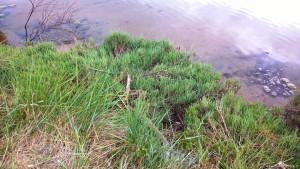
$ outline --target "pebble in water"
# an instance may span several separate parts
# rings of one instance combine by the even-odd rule
[[[291,82],[288,78],[284,77],[282,77],[282,71],[276,63],[266,62],[261,62],[263,63],[258,63],[255,68],[255,69],[249,71],[247,75],[249,79],[249,81],[255,84],[262,85],[263,85],[263,91],[268,95],[273,97],[277,97],[281,96],[284,97],[288,97],[293,96],[293,91],[297,88],[295,84],[291,83]]]
[[[281,83],[279,79],[276,80],[277,85],[281,85]]]
[[[277,97],[278,93],[277,95],[277,92],[274,91],[270,94],[274,97]]]
[[[295,84],[291,83],[287,83],[287,87],[292,90],[296,90],[297,88]]]
[[[261,72],[262,70],[263,72],[263,68],[259,67],[256,69]]]
[[[291,81],[287,78],[281,78],[280,80],[285,83],[289,83]]]
[[[271,91],[271,89],[267,86],[262,87],[264,88],[264,90],[266,93],[270,93]]]

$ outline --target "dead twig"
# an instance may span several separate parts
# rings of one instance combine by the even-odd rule
[[[129,73],[127,76],[127,81],[125,95],[125,100],[127,103],[129,98],[130,92],[131,88],[130,90],[131,81],[131,77]]]
[[[276,164],[267,168],[268,169],[286,169],[292,167],[286,164],[282,161],[281,161]]]
[[[148,117],[144,116],[146,121],[147,121],[147,123],[148,127],[152,129],[155,133],[161,140],[164,145],[169,148],[170,146],[167,140],[164,136],[159,130]],[[127,102],[128,102],[131,91],[131,87],[129,86],[131,86],[132,78],[130,74],[127,75],[127,80],[125,94],[125,99],[123,99]],[[137,92],[138,95],[141,92]]]
[[[225,117],[224,119],[223,112],[223,107],[221,103],[219,103],[217,107],[217,111],[219,116],[220,116],[222,125],[223,125],[225,131],[224,131],[226,136],[230,136],[230,133],[226,124]]]

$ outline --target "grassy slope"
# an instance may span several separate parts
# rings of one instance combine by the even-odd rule
[[[42,168],[193,168],[261,168],[285,160],[287,164],[299,167],[300,148],[299,137],[288,131],[281,120],[274,115],[275,111],[270,111],[261,105],[247,104],[232,94],[238,87],[237,83],[233,81],[222,82],[219,74],[213,72],[209,66],[204,64],[194,64],[190,62],[187,55],[176,50],[166,42],[147,41],[140,39],[133,39],[125,35],[116,33],[108,37],[100,48],[89,45],[80,45],[66,53],[58,53],[51,44],[41,44],[20,49],[0,45],[0,167],[15,168],[37,167]],[[131,78],[130,92],[125,92],[129,74]]]

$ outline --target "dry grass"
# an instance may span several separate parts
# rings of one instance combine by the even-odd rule
[[[4,163],[5,168],[59,168],[62,166],[70,167],[72,163],[72,158],[71,158],[74,145],[71,140],[70,133],[69,129],[65,129],[59,133],[47,133],[39,130],[31,134],[27,134],[21,137],[16,144],[13,150],[6,159]]]
[[[117,112],[113,112],[105,115],[103,123],[98,126],[93,126],[87,140],[87,145],[88,145],[86,150],[87,154],[87,162],[85,168],[95,168],[106,169],[115,167],[115,159],[113,158],[114,154],[121,150],[125,144],[126,140],[126,134],[127,126],[120,124],[114,124],[114,118],[118,117]]]

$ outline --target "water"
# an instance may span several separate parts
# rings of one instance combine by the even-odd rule
[[[293,0],[249,0],[245,1],[235,0],[120,0],[77,0],[76,3],[79,10],[77,14],[77,19],[84,22],[86,37],[91,37],[96,41],[100,43],[104,36],[113,31],[124,31],[136,36],[141,36],[150,39],[169,39],[174,45],[195,54],[191,59],[196,62],[203,62],[211,64],[215,70],[222,72],[227,77],[236,77],[240,79],[242,83],[242,88],[239,94],[250,101],[261,101],[269,105],[280,104],[285,104],[289,98],[279,97],[272,97],[263,92],[261,84],[252,83],[249,79],[249,73],[256,69],[256,66],[264,62],[275,68],[280,73],[282,77],[287,77],[296,85],[300,86],[300,25],[300,13],[298,9],[298,2]],[[15,8],[8,9],[4,12],[8,15],[0,20],[1,29],[7,36],[10,43],[18,45],[23,43],[23,27],[29,6],[26,0],[1,0],[0,3],[17,4]]]

